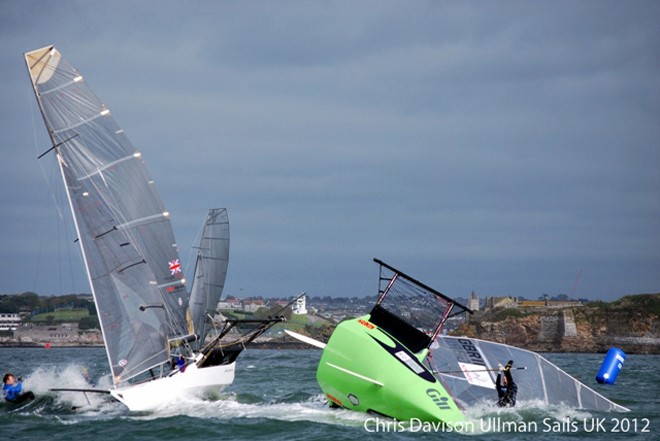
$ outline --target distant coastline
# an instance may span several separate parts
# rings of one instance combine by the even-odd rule
[[[543,301],[526,301],[507,297],[489,299],[484,305],[484,310],[478,310],[479,304],[474,302],[475,314],[449,319],[445,326],[450,335],[464,336],[502,343],[541,353],[605,353],[610,347],[618,347],[630,354],[660,354],[660,294],[640,294],[625,296],[615,302]],[[95,348],[104,347],[102,335],[95,323],[98,319],[87,312],[95,312],[90,295],[71,295],[63,297],[68,303],[39,314],[30,313],[30,320],[22,323],[18,313],[0,313],[0,318],[5,320],[5,326],[18,322],[12,329],[0,333],[0,347],[48,348]],[[345,318],[361,315],[369,311],[371,299],[362,299],[362,304],[352,300],[336,306],[328,301],[307,315],[293,315],[283,326],[287,329],[302,333],[320,341],[328,341],[336,323]],[[268,336],[264,336],[249,344],[248,349],[311,349],[313,348],[278,331]],[[40,304],[44,308],[46,302],[54,299],[41,298],[32,293],[4,297],[5,308],[14,307],[21,301],[31,301],[32,311]],[[255,311],[220,310],[224,317],[239,318],[252,317],[267,310],[255,299]],[[280,308],[275,304],[270,308]]]
[[[611,341],[612,345],[604,345],[602,349],[592,350],[537,350],[534,352],[547,353],[570,354],[570,353],[597,354],[606,353],[608,347],[622,347],[625,352],[630,355],[660,355],[660,338],[651,344],[646,346],[640,350],[638,345],[629,347],[625,344],[619,344],[615,341]],[[35,349],[54,350],[66,348],[89,348],[91,349],[104,348],[103,344],[91,344],[65,343],[51,344],[47,349],[43,343],[0,342],[0,351],[4,348],[18,348]],[[266,342],[254,342],[247,346],[247,350],[313,350],[318,351],[319,349],[301,342],[279,341],[268,341]]]
[[[23,348],[46,349],[73,348],[104,348],[104,345],[94,344],[78,344],[80,343],[62,344],[51,345],[46,348],[45,344],[41,343],[31,343],[9,342],[0,342],[0,349],[5,348]]]
[[[488,340],[515,346],[536,352],[557,353],[603,353],[612,347],[618,347],[629,354],[660,354],[660,294],[628,295],[613,303],[593,302],[584,305],[553,308],[543,307],[498,307],[469,316],[468,321],[457,328],[455,334]]]

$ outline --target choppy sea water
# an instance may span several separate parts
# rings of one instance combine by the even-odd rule
[[[582,439],[660,439],[660,356],[629,355],[616,384],[612,386],[599,385],[594,381],[604,354],[544,354],[548,359],[589,386],[632,411],[627,413],[602,413],[534,403],[520,403],[515,409],[482,408],[466,409],[477,433],[458,435],[445,429],[418,425],[403,427],[383,421],[377,424],[373,417],[343,410],[329,409],[316,382],[315,373],[320,354],[319,350],[247,350],[238,359],[235,382],[223,394],[212,401],[191,397],[155,413],[131,413],[119,403],[107,401],[103,396],[47,392],[51,387],[86,387],[81,368],[87,368],[101,386],[109,386],[109,375],[104,348],[0,348],[0,370],[23,376],[25,388],[37,393],[38,399],[23,408],[14,409],[5,404],[0,409],[0,428],[14,440],[159,440],[348,440],[363,439],[428,440],[465,438],[484,440],[541,439],[545,440]]]

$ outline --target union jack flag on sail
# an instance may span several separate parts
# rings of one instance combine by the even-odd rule
[[[169,269],[171,273],[171,275],[174,275],[181,272],[181,265],[179,259],[176,259],[172,261],[169,261]]]

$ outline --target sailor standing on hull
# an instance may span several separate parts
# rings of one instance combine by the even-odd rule
[[[516,398],[518,389],[517,385],[513,380],[510,370],[514,360],[510,360],[503,370],[504,374],[503,378],[500,371],[497,376],[496,381],[496,388],[498,395],[498,400],[497,405],[500,407],[514,407],[516,403]]]

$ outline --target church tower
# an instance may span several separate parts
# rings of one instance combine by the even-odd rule
[[[479,299],[474,291],[473,290],[469,298],[468,304],[468,308],[474,311],[478,311],[479,309]]]

